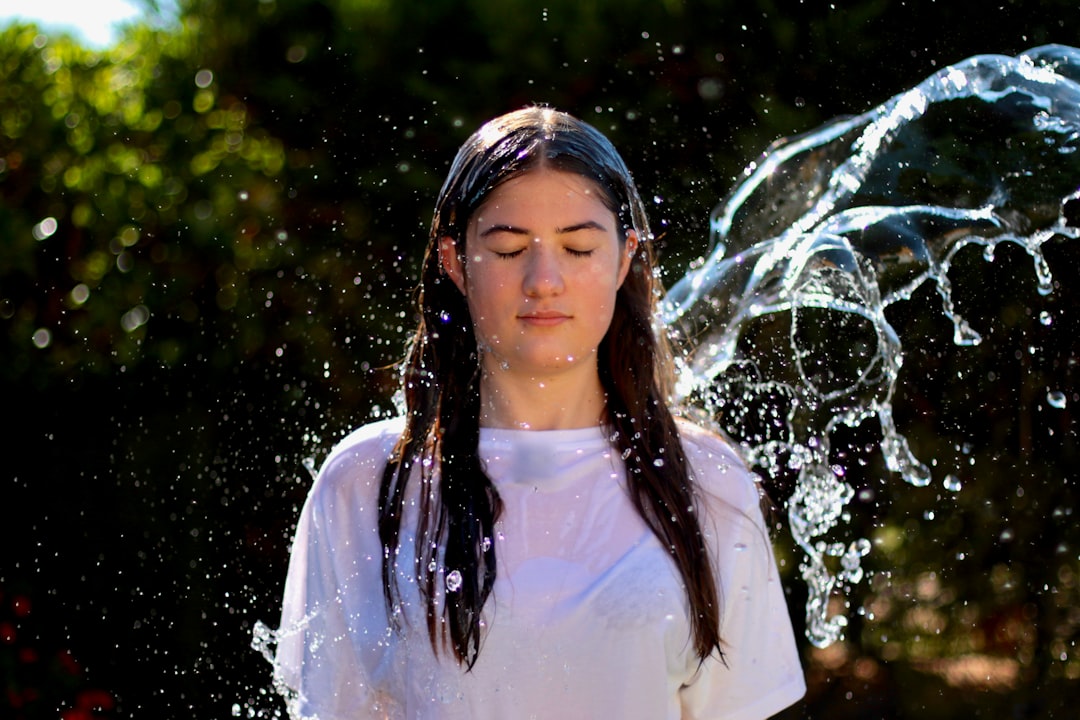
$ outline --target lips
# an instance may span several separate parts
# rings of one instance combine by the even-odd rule
[[[560,324],[570,319],[570,316],[560,311],[552,310],[537,310],[518,315],[518,319],[527,324],[537,326],[552,326]]]

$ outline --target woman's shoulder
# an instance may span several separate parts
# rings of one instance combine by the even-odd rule
[[[362,459],[374,455],[384,462],[405,429],[405,416],[397,416],[367,424],[353,430],[336,443],[326,459],[326,464],[347,460]]]
[[[701,492],[707,496],[721,501],[725,504],[743,510],[760,505],[762,495],[757,476],[751,472],[737,447],[723,435],[680,417],[677,422],[683,448],[695,482]]]
[[[349,433],[334,446],[323,463],[311,491],[312,495],[329,500],[344,493],[352,493],[368,487],[377,489],[382,471],[404,429],[404,417],[396,417],[361,426]]]

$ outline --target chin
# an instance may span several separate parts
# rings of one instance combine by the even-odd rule
[[[522,362],[522,366],[527,365],[536,369],[537,373],[548,372],[556,372],[580,366],[587,363],[591,357],[595,365],[595,354],[585,354],[581,356],[570,356],[564,355],[552,356],[527,362]]]

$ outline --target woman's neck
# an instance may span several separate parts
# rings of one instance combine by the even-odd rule
[[[551,430],[593,427],[602,423],[606,406],[606,398],[595,367],[586,366],[575,372],[566,372],[545,376],[521,376],[509,370],[483,368],[480,385],[481,407],[480,423],[481,427],[541,430]]]

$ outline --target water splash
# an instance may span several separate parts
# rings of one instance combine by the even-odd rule
[[[252,634],[251,648],[261,654],[266,660],[277,668],[275,649],[279,641],[283,636],[302,630],[311,617],[305,619],[295,627],[282,629],[275,631],[261,621],[255,621]],[[284,701],[289,718],[304,720],[301,710],[298,694],[287,686],[275,672],[273,687],[276,692]],[[233,705],[232,714],[235,718],[241,716],[242,710],[246,710],[246,717],[265,717],[264,712],[255,708],[254,703],[248,702],[243,707],[238,703]],[[281,717],[280,711],[274,711],[273,717]]]
[[[277,642],[277,633],[260,621],[257,620],[253,628],[251,647],[258,652],[270,663],[274,663],[274,648]]]
[[[903,358],[901,342],[884,314],[887,307],[907,300],[927,282],[935,288],[957,345],[977,345],[983,338],[954,307],[949,272],[955,256],[967,246],[979,246],[990,263],[1000,243],[1013,243],[1028,253],[1041,295],[1053,292],[1054,279],[1041,249],[1050,239],[1075,240],[1080,232],[1080,49],[1051,44],[1014,57],[983,54],[946,68],[875,109],[776,144],[746,170],[744,180],[711,217],[712,249],[669,292],[661,320],[688,351],[676,392],[744,442],[752,462],[768,471],[791,469],[799,476],[787,509],[793,536],[805,555],[800,569],[808,585],[807,636],[820,648],[841,637],[847,618],[829,614],[828,603],[840,586],[859,582],[869,542],[861,538],[846,544],[825,539],[841,520],[854,491],[829,458],[833,431],[876,419],[881,429],[880,445],[887,467],[913,486],[926,486],[933,480],[929,468],[915,456],[892,419],[892,403]],[[758,341],[764,328],[786,327],[787,347]],[[1050,394],[1049,404],[1063,408],[1065,398]],[[960,489],[955,478],[945,480],[946,487]]]

